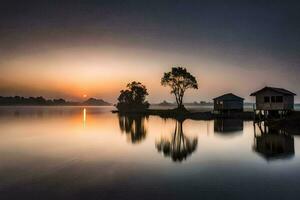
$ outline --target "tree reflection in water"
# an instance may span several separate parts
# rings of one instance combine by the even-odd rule
[[[176,121],[175,130],[170,139],[165,139],[163,138],[155,144],[158,151],[163,153],[165,157],[171,157],[171,159],[175,162],[180,162],[184,160],[195,151],[197,147],[198,139],[196,138],[190,138],[184,135],[182,126],[183,122],[181,121]]]
[[[134,145],[134,143],[138,143],[145,139],[147,134],[147,129],[145,125],[145,120],[149,119],[145,116],[139,115],[130,114],[132,115],[123,115],[119,114],[118,116],[119,120],[119,126],[122,133],[126,133],[129,137],[129,139]]]

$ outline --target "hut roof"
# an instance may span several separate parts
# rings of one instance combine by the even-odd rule
[[[244,98],[238,96],[233,94],[234,93],[228,93],[226,94],[225,94],[221,96],[215,98],[212,100],[221,100],[225,101],[236,100],[244,100]]]
[[[271,90],[276,92],[279,93],[286,95],[290,95],[295,96],[296,94],[283,88],[269,87],[265,87],[257,91],[250,94],[250,96],[255,96],[259,93],[266,90]]]

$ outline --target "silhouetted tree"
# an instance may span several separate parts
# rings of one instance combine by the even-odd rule
[[[43,97],[42,96],[38,97],[30,97],[26,98],[24,97],[16,96],[14,97],[0,97],[0,105],[48,105],[49,102]]]
[[[67,104],[66,103],[66,101],[65,100],[60,98],[61,99],[53,99],[53,103],[59,105]]]
[[[147,130],[145,126],[145,121],[146,117],[145,116],[137,115],[119,115],[121,114],[118,115],[119,121],[119,126],[121,131],[126,133],[130,138],[131,143],[137,143],[141,141],[146,138]]]
[[[169,157],[171,157],[173,161],[177,162],[177,161],[181,162],[182,160],[187,158],[187,156],[193,153],[196,149],[198,140],[196,139],[198,138],[189,138],[183,134],[182,121],[176,121],[175,131],[172,135],[171,139],[161,139],[160,141],[156,143],[156,147],[159,152],[163,152],[164,156]]]
[[[142,83],[134,81],[128,84],[127,85],[127,89],[125,90],[121,90],[118,99],[118,103],[116,107],[120,110],[122,111],[126,110],[127,111],[144,110],[148,108],[149,107],[149,103],[145,100],[148,93],[146,88]]]
[[[176,102],[178,106],[178,108],[182,108],[183,106],[183,97],[186,90],[191,88],[192,89],[198,89],[198,86],[196,78],[187,71],[186,68],[178,67],[173,67],[171,71],[169,72],[164,73],[164,75],[161,80],[161,84],[164,86],[169,86],[171,89],[171,94],[175,94]]]
[[[36,98],[35,97],[34,101],[37,102],[38,105],[45,105],[46,104],[46,100],[41,96]]]

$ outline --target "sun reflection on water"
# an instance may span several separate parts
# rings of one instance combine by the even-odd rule
[[[83,126],[85,129],[86,125],[86,108],[84,108],[83,111]]]

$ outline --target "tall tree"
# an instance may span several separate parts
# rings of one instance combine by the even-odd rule
[[[171,71],[169,72],[164,73],[164,75],[161,80],[161,84],[164,86],[169,86],[171,89],[171,94],[174,94],[178,108],[182,108],[183,106],[183,100],[184,94],[187,89],[198,89],[198,84],[196,78],[187,71],[186,68],[180,67],[173,67]]]

